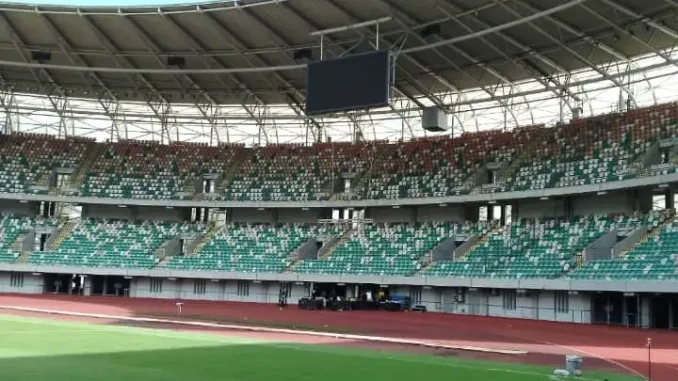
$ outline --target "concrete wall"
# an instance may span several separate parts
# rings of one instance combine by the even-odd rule
[[[294,209],[290,208],[288,209],[280,209],[278,212],[278,222],[283,223],[314,223],[321,218],[321,209],[311,209],[307,210],[299,209]]]
[[[516,309],[505,309],[503,305],[503,290],[451,288],[403,285],[392,285],[388,288],[391,294],[410,296],[420,292],[421,298],[417,303],[426,306],[428,311],[434,313],[438,312],[458,314],[530,319],[577,323],[591,323],[591,294],[580,292],[568,292],[568,311],[556,311],[556,291],[538,291],[516,292]],[[265,303],[277,303],[281,283],[270,281],[204,280],[164,278],[161,292],[151,292],[151,278],[137,277],[131,280],[130,297],[138,297],[170,299],[250,302]],[[0,293],[15,293],[38,294],[43,293],[43,276],[24,272],[23,286],[19,287],[11,284],[11,272],[0,272]],[[297,304],[299,299],[307,296],[307,289],[303,283],[293,281],[289,286],[288,303],[292,305]],[[641,297],[641,316],[643,327],[647,328],[650,322],[650,307],[649,298]],[[455,300],[455,295],[460,292],[464,294],[464,299],[459,301]],[[347,285],[347,290],[350,295],[355,285]],[[248,291],[243,292],[242,284],[247,284]],[[186,303],[186,308],[190,308],[190,303]],[[205,286],[196,288],[196,284]]]
[[[82,214],[83,218],[112,219],[128,220],[133,221],[135,218],[135,207],[128,207],[122,208],[117,206],[97,205],[82,205]]]
[[[512,292],[515,290],[502,290],[494,295],[490,295],[488,302],[489,302],[488,311],[489,316],[532,319],[538,319],[539,315],[538,300],[535,294],[530,292],[524,293],[516,292],[516,300],[515,309],[506,309],[503,305],[503,295],[508,292]]]
[[[427,309],[427,311],[434,312],[442,312],[442,297],[441,290],[436,288],[430,287],[423,287],[421,295],[421,305],[424,305]]]
[[[632,214],[634,210],[634,198],[632,192],[614,192],[601,195],[592,195],[572,197],[573,214],[576,216],[591,215],[605,215],[613,213],[619,213]]]
[[[466,221],[463,207],[460,205],[449,205],[444,207],[433,205],[428,205],[417,208],[416,217],[418,222],[437,221],[449,221],[462,223]]]
[[[406,222],[410,223],[415,221],[415,209],[408,207],[397,208],[387,207],[381,208],[371,208],[366,210],[366,218],[370,218],[375,220],[375,222],[382,222],[391,223],[402,222],[400,223]]]
[[[131,280],[130,297],[140,297],[170,299],[197,300],[228,301],[265,303],[278,303],[280,283],[276,282],[243,281],[229,280],[204,280],[204,292],[199,292],[201,287],[196,287],[196,283],[203,281],[192,279],[164,279],[161,293],[151,293],[151,283],[150,278],[135,278]],[[303,284],[291,283],[288,298],[288,305],[297,304],[299,299],[306,296],[306,290]],[[240,281],[247,285],[248,291],[238,286]]]
[[[37,203],[20,203],[19,201],[7,200],[0,200],[0,214],[5,215],[32,216],[36,216],[38,212],[38,207]]]
[[[179,222],[184,220],[184,208],[174,208],[170,209],[166,208],[148,207],[141,206],[137,208],[136,217],[138,219],[146,220],[163,221],[175,221]]]
[[[525,200],[517,201],[512,209],[513,217],[513,221],[524,218],[528,219],[550,217],[564,217],[566,214],[565,208],[563,200],[557,200],[553,199],[543,200],[534,199],[532,200]]]
[[[273,223],[275,215],[274,211],[267,209],[262,210],[254,209],[245,209],[237,208],[235,209],[231,209],[231,213],[230,217],[232,222],[255,223]]]
[[[556,321],[561,322],[584,323],[591,323],[592,316],[591,305],[591,299],[589,294],[579,293],[575,294],[569,293],[569,312],[556,311],[555,298],[556,292],[552,291],[544,291],[539,294],[539,304],[540,308],[539,315],[540,320]]]
[[[42,275],[36,275],[29,273],[18,273],[23,275],[23,284],[16,285],[12,285],[11,278],[12,280],[12,273],[6,272],[0,272],[0,293],[11,293],[34,294],[39,294],[43,292],[43,279]]]
[[[618,230],[614,229],[608,232],[598,239],[590,244],[585,249],[586,256],[585,257],[587,262],[593,260],[609,260],[612,255],[612,249],[617,242]]]
[[[151,278],[133,278],[130,283],[130,296],[133,297],[148,298],[171,299],[179,298],[180,294],[180,283],[175,279],[162,279],[162,288],[161,292],[151,292]]]
[[[431,252],[432,260],[436,261],[441,260],[452,260],[454,256],[455,251],[457,248],[456,243],[454,237],[445,239],[432,249]]]

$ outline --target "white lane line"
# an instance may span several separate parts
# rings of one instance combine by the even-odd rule
[[[28,312],[35,312],[49,314],[107,319],[121,320],[142,322],[172,324],[201,327],[236,330],[247,331],[290,334],[295,335],[301,335],[341,339],[391,343],[396,344],[416,345],[433,348],[450,349],[489,353],[494,353],[510,355],[523,355],[528,353],[528,351],[504,349],[498,349],[469,346],[443,344],[430,341],[403,339],[399,339],[384,337],[311,331],[261,327],[202,322],[184,321],[154,318],[147,318],[76,312],[0,305],[0,309]]]

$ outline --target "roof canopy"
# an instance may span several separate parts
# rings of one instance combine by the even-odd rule
[[[673,2],[632,0],[416,0],[277,0],[229,2],[177,6],[129,8],[32,6],[13,4],[0,5],[0,74],[3,82],[21,92],[49,94],[62,91],[73,97],[113,97],[119,100],[145,101],[155,98],[171,102],[199,102],[221,104],[304,104],[305,69],[294,53],[309,49],[314,60],[320,58],[320,37],[311,32],[389,17],[390,21],[362,28],[352,28],[323,36],[323,51],[326,58],[375,48],[377,32],[380,48],[389,47],[397,52],[396,95],[414,99],[425,97],[440,105],[438,94],[473,88],[485,89],[490,94],[498,84],[507,85],[530,78],[538,78],[543,85],[557,88],[567,85],[550,79],[555,75],[658,51],[676,43],[670,33],[660,33],[648,24],[655,23],[670,31],[678,29]],[[36,60],[32,52],[51,53],[48,62]],[[169,57],[182,57],[181,67],[168,66]],[[600,71],[603,79],[619,82]],[[98,71],[86,71],[88,67],[105,68]],[[271,70],[272,66],[295,69]],[[32,68],[21,67],[25,63],[35,64]],[[64,66],[77,67],[73,70],[63,70]]]

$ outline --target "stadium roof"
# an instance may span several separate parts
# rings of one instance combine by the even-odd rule
[[[630,99],[635,95],[629,88],[630,72],[641,68],[629,66],[619,69],[612,66],[631,62],[632,58],[650,54],[663,59],[656,66],[678,66],[672,51],[678,39],[678,0],[340,0],[245,0],[232,2],[144,7],[103,7],[0,4],[0,91],[46,95],[58,113],[58,98],[93,98],[106,105],[129,100],[145,103],[158,115],[163,104],[194,104],[206,118],[210,108],[219,105],[284,105],[296,112],[292,117],[303,117],[306,66],[299,58],[310,51],[313,60],[320,57],[321,38],[312,32],[347,27],[322,37],[323,57],[333,57],[374,49],[377,41],[381,49],[388,47],[398,54],[394,97],[405,100],[408,105],[394,106],[390,112],[435,105],[452,112],[466,105],[491,101],[503,107],[521,97],[526,103],[528,94],[545,93],[562,98],[570,109],[581,101],[581,83],[600,82],[627,92]],[[596,75],[570,84],[575,73],[584,69]],[[470,88],[484,95],[473,100],[461,95]],[[516,85],[529,80],[538,86],[527,89]],[[262,111],[246,107],[247,114],[254,116]],[[364,22],[372,25],[349,27]]]
[[[4,5],[0,9],[0,43],[2,61],[32,62],[31,51],[49,52],[52,56],[48,64],[69,66],[159,70],[146,74],[110,71],[95,73],[78,71],[50,70],[44,74],[19,66],[4,66],[1,72],[5,81],[15,84],[30,85],[53,83],[83,97],[109,88],[120,99],[144,100],[145,94],[157,91],[169,98],[178,100],[204,93],[217,103],[241,104],[247,96],[258,96],[264,103],[285,104],[292,97],[301,104],[305,85],[305,69],[256,72],[244,72],[252,67],[298,66],[293,53],[310,48],[315,59],[320,56],[320,38],[311,32],[389,17],[393,20],[379,24],[380,44],[402,52],[397,61],[396,87],[407,97],[479,87],[486,87],[590,67],[612,60],[621,61],[671,46],[677,39],[646,26],[652,19],[669,29],[678,30],[674,6],[663,1],[619,0],[584,1],[542,0],[453,0],[449,1],[429,0],[273,0],[212,3],[180,6],[125,8]],[[325,57],[374,48],[376,26],[331,33],[323,38]],[[185,62],[181,69],[193,70],[228,68],[241,69],[229,74],[160,74],[167,68],[167,57],[183,57]],[[39,86],[37,92],[53,91],[50,86]]]

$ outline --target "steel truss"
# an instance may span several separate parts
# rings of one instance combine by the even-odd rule
[[[0,127],[7,132],[37,132],[63,136],[73,135],[94,137],[100,140],[139,139],[143,140],[204,142],[214,144],[220,142],[254,144],[258,145],[290,142],[309,143],[316,141],[318,131],[308,121],[286,105],[251,105],[246,110],[243,106],[203,104],[203,111],[192,104],[173,103],[170,107],[160,99],[148,98],[147,102],[120,102],[105,96],[93,99],[65,98],[21,94],[4,84],[0,78]],[[500,94],[512,108],[517,121],[482,89],[468,90],[461,94],[451,92],[438,95],[448,109],[454,112],[455,133],[500,128],[513,128],[517,126],[538,123],[553,124],[570,118],[571,111],[562,98],[549,89],[545,89],[539,81],[528,81],[510,86],[501,82],[492,88],[493,93]],[[389,107],[324,120],[323,134],[335,141],[353,141],[357,132],[366,139],[407,139],[427,135],[420,124],[420,107],[437,105],[429,98],[397,96]],[[678,66],[666,64],[666,57],[671,61],[678,59],[678,50],[674,47],[663,51],[661,55],[652,55],[625,62],[614,61],[601,68],[622,82],[633,94],[639,106],[678,100]],[[577,105],[583,110],[583,116],[624,110],[627,106],[626,92],[621,90],[608,80],[601,79],[597,71],[584,70],[553,77],[567,93],[579,99]]]
[[[282,31],[272,28],[247,6],[237,8],[248,20],[270,31],[271,47],[266,50],[256,50],[246,45],[245,40],[209,10],[197,9],[205,15],[204,20],[235,48],[230,54],[238,55],[247,65],[242,71],[253,71],[272,89],[283,89],[289,100],[283,105],[267,105],[219,55],[210,53],[200,40],[173,18],[189,10],[158,11],[183,38],[191,51],[224,89],[237,89],[242,101],[240,105],[220,105],[209,92],[202,89],[190,72],[168,67],[158,43],[133,18],[120,15],[143,43],[146,57],[152,57],[158,64],[156,71],[165,71],[186,96],[183,100],[172,99],[158,90],[133,62],[85,12],[79,15],[121,72],[128,73],[135,91],[145,94],[145,102],[123,102],[93,69],[78,72],[91,99],[74,98],[70,90],[55,82],[48,65],[34,65],[25,54],[30,49],[0,9],[0,23],[9,33],[13,47],[22,54],[23,62],[30,65],[34,82],[47,96],[31,96],[0,79],[0,122],[4,132],[22,131],[51,133],[60,136],[81,135],[110,140],[131,139],[156,140],[167,143],[174,141],[198,141],[216,145],[222,143],[270,144],[292,142],[310,143],[330,138],[335,141],[366,139],[407,139],[428,134],[421,127],[421,108],[437,107],[449,113],[453,134],[495,128],[510,129],[520,125],[563,122],[582,110],[584,115],[614,111],[678,99],[678,58],[674,47],[661,50],[631,32],[634,25],[642,25],[678,41],[678,32],[613,0],[599,0],[614,10],[620,20],[624,17],[636,20],[624,26],[579,0],[564,2],[560,7],[576,7],[598,19],[614,33],[628,37],[654,53],[634,60],[601,41],[600,36],[590,36],[559,19],[557,11],[539,9],[524,0],[496,0],[483,6],[500,8],[515,19],[503,25],[494,25],[482,17],[482,9],[463,9],[454,0],[439,1],[440,22],[453,22],[469,34],[448,40],[423,38],[418,32],[425,24],[390,0],[376,0],[380,7],[399,27],[397,32],[381,33],[374,27],[355,29],[356,40],[337,41],[324,35],[325,51],[334,56],[345,55],[360,43],[389,46],[398,52],[398,60],[418,69],[446,91],[431,92],[429,84],[400,67],[399,75],[421,95],[410,94],[403,86],[395,86],[393,101],[388,108],[352,113],[338,117],[311,118],[303,114],[304,93],[285,76],[285,71],[268,70],[265,74],[258,69],[274,67],[266,55],[272,51],[282,53],[290,68],[300,64],[293,59],[292,44]],[[572,72],[504,30],[519,24],[529,28],[578,60],[586,69]],[[456,42],[474,39],[501,58],[532,74],[533,80],[514,82],[491,65],[476,58]],[[73,67],[92,69],[87,53],[77,50],[56,25],[48,12],[38,12],[40,18],[56,38],[58,47]],[[475,89],[465,90],[441,76],[426,62],[411,53],[427,48],[451,68],[476,85]],[[579,42],[607,58],[606,62],[596,64],[561,38],[544,29],[537,19],[544,20],[563,34],[576,36]],[[313,31],[321,28],[291,2],[276,0],[276,5],[284,8]],[[336,0],[325,1],[354,24],[365,21]],[[488,37],[491,33],[522,53],[510,56]],[[460,56],[472,64],[463,67],[449,56]],[[403,48],[411,38],[420,44],[410,48]],[[678,0],[664,0],[668,6],[678,8]],[[486,85],[488,76],[494,79],[493,85]]]

